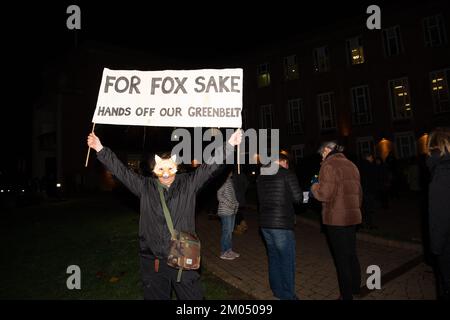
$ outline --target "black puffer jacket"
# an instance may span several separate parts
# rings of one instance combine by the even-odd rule
[[[432,252],[436,254],[441,254],[445,246],[450,240],[450,203],[449,199],[450,193],[450,154],[448,153],[441,157],[438,153],[432,153],[432,155],[428,158],[427,163],[430,169],[431,175],[431,182],[429,188],[429,216],[430,238]]]
[[[261,228],[288,229],[293,229],[295,224],[295,216],[294,203],[299,203],[303,200],[302,192],[295,174],[284,168],[280,167],[277,173],[273,175],[260,175],[257,180],[257,187],[259,210],[259,223]]]
[[[124,165],[109,148],[104,147],[101,151],[97,153],[97,158],[134,194],[140,198],[140,214],[139,231],[140,247],[141,251],[150,251],[159,258],[166,258],[169,250],[170,233],[165,220],[160,200],[157,184],[157,178],[153,177],[145,177],[137,174]],[[226,166],[214,163],[210,165],[203,163],[199,168],[192,172],[177,174],[175,179],[169,189],[164,191],[167,205],[170,211],[175,230],[195,233],[195,212],[196,194],[207,181],[222,170]],[[234,147],[226,142],[227,157],[233,157]],[[220,158],[224,151],[221,149],[216,151],[216,157]]]

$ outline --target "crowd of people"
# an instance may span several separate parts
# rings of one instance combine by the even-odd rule
[[[260,168],[261,172],[256,181],[258,201],[258,220],[261,233],[267,248],[270,288],[277,299],[298,300],[295,290],[296,259],[295,234],[296,204],[304,203],[310,197],[321,203],[322,221],[334,260],[340,292],[338,299],[351,300],[360,293],[361,281],[361,270],[356,247],[356,234],[359,225],[369,229],[375,228],[373,217],[378,207],[388,208],[390,198],[398,196],[400,177],[399,168],[392,152],[384,161],[371,154],[365,154],[358,166],[344,155],[342,147],[333,140],[320,145],[319,154],[322,159],[318,176],[312,180],[309,188],[303,190],[296,174],[289,169],[289,158],[281,153],[275,163],[280,167],[276,174],[265,174],[265,166]],[[172,212],[175,227],[194,232],[195,197],[199,189],[225,165],[203,164],[189,174],[169,174],[162,176],[144,178],[129,170],[117,159],[112,151],[102,146],[99,139],[92,133],[88,139],[88,145],[96,150],[100,161],[135,194],[141,198],[140,245],[141,271],[146,299],[167,299],[172,287],[180,299],[202,299],[198,271],[188,271],[180,283],[174,281],[175,271],[156,262],[165,258],[170,235],[161,220],[156,218],[162,215],[158,199],[154,197],[154,184],[158,181],[166,186],[168,205]],[[449,299],[450,279],[450,203],[447,198],[450,194],[450,128],[438,128],[429,135],[426,163],[429,169],[429,189],[429,222],[430,246],[436,260],[436,273],[440,299]],[[217,188],[217,213],[221,222],[220,259],[233,260],[240,256],[232,247],[233,232],[242,231],[245,220],[242,216],[248,182],[244,175],[231,170]],[[419,191],[424,182],[423,173],[412,163],[405,172],[411,190]],[[241,134],[235,133],[223,147],[229,151],[241,142]]]

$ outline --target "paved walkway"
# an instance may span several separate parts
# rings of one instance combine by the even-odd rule
[[[220,252],[220,220],[208,218],[206,214],[198,215],[197,231],[202,241],[202,248],[203,262],[210,272],[215,274],[227,282],[257,299],[274,299],[269,286],[267,255],[263,241],[259,233],[255,212],[245,214],[249,229],[244,235],[233,235],[233,250],[240,253],[241,257],[232,261],[226,261],[219,258]],[[382,272],[381,290],[371,291],[364,289],[365,295],[360,299],[435,299],[434,279],[431,268],[421,261],[421,252],[414,250],[395,248],[363,241],[357,241],[357,249],[362,269],[363,283],[365,285],[367,276],[366,269],[368,265],[378,265]],[[324,236],[317,227],[300,222],[296,225],[297,255],[296,290],[300,299],[314,300],[335,299],[339,296],[336,274],[332,258]]]

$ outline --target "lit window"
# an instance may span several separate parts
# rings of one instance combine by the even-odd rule
[[[404,133],[399,133],[395,134],[395,146],[397,154],[397,157],[401,159],[409,158],[415,156],[417,151],[415,139],[414,134],[411,132],[402,132]]]
[[[370,101],[369,93],[369,89],[367,85],[359,86],[351,88],[352,106],[352,123],[356,125],[367,124],[372,122],[372,115]]]
[[[436,71],[430,73],[431,94],[433,99],[434,111],[435,113],[450,112],[450,102],[449,93],[448,80],[450,77],[450,68]]]
[[[303,125],[302,104],[302,100],[300,99],[290,99],[292,100],[288,100],[288,107],[289,125],[288,130],[289,134],[298,134],[302,133]]]
[[[284,69],[285,79],[288,80],[294,80],[299,78],[299,73],[297,60],[297,56],[295,55],[291,55],[284,58]]]
[[[319,112],[320,126],[321,130],[334,129],[336,128],[336,121],[334,101],[334,95],[333,91],[328,93],[318,94],[318,104]]]
[[[364,58],[364,53],[362,43],[362,38],[360,37],[353,37],[355,38],[348,39],[346,43],[347,43],[347,55],[349,64],[352,65],[360,64],[364,63],[365,59]]]
[[[400,30],[399,26],[393,26],[395,27],[388,28],[383,30],[383,34],[384,46],[386,56],[394,56],[399,54],[403,51],[402,46],[401,38],[400,34]]]
[[[408,119],[412,117],[412,112],[411,101],[409,91],[408,78],[404,78],[396,79],[389,81],[390,100],[391,108],[391,115],[394,120]]]
[[[298,144],[300,145],[292,145],[291,149],[293,157],[295,164],[299,164],[301,160],[304,156],[304,145],[302,144]]]
[[[260,124],[261,124],[260,128],[272,128],[272,105],[262,105],[260,108]]]
[[[424,39],[426,47],[435,47],[440,46],[447,43],[447,38],[445,30],[444,17],[440,14],[438,15],[430,16],[423,19]]]
[[[327,46],[322,46],[324,47],[315,48],[313,52],[314,60],[314,71],[317,72],[325,72],[330,70],[329,54],[329,50]]]
[[[258,86],[259,88],[269,86],[270,84],[270,75],[269,70],[268,63],[264,63],[257,66],[257,78]]]
[[[375,155],[374,150],[374,142],[373,137],[369,136],[370,137],[362,137],[357,139],[357,154],[360,160],[361,159],[362,159],[365,154],[370,154]]]

